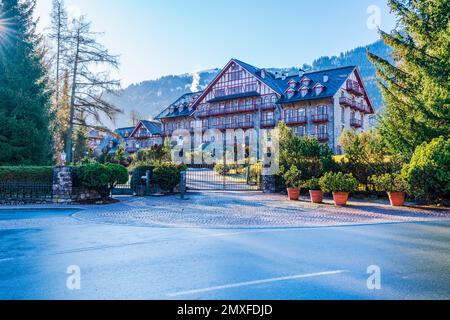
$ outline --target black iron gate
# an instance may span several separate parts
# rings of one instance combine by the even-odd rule
[[[203,164],[205,165],[189,165],[186,174],[186,186],[188,190],[214,190],[237,191],[256,191],[261,189],[261,179],[257,171],[252,169],[250,165],[223,164],[209,165]]]

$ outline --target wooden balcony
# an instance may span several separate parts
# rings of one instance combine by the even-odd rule
[[[344,97],[340,97],[339,100],[340,105],[351,107],[352,105],[352,100],[350,98]]]
[[[251,122],[239,122],[237,123],[217,124],[213,124],[208,126],[208,128],[204,128],[204,130],[209,129],[216,129],[220,130],[233,129],[246,129],[253,128],[254,124]]]
[[[325,123],[329,121],[329,117],[328,114],[320,114],[316,115],[313,115],[312,118],[313,123]]]
[[[284,119],[283,121],[288,125],[303,125],[307,124],[307,118],[306,116],[303,116],[299,117],[292,117],[288,119]]]
[[[244,105],[233,107],[219,108],[215,108],[208,110],[199,111],[196,115],[200,118],[205,118],[213,116],[229,115],[233,114],[249,112],[253,112],[259,109],[257,104],[252,104],[250,105]]]
[[[330,138],[328,133],[318,133],[313,136],[317,138],[319,142],[328,142]]]
[[[277,107],[278,106],[274,103],[262,103],[264,104],[260,104],[260,109],[263,110],[275,110]]]
[[[346,86],[347,91],[356,95],[360,96],[364,95],[364,92],[360,85],[359,86],[358,82],[352,80],[348,80]]]
[[[357,128],[362,128],[363,124],[362,120],[358,119],[354,119],[356,118],[352,119],[351,119],[350,123],[352,127]]]
[[[261,126],[262,128],[266,128],[275,127],[276,125],[276,121],[273,119],[265,119],[261,121]]]

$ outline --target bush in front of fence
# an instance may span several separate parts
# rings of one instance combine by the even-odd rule
[[[88,164],[75,167],[74,174],[74,181],[76,181],[75,185],[82,186],[90,190],[96,191],[103,197],[108,197],[115,185],[128,182],[128,172],[126,168],[118,164],[110,164],[92,163]]]
[[[23,183],[47,183],[51,184],[53,177],[53,168],[44,166],[40,167],[36,166],[0,166],[0,181],[6,183],[6,182]]]
[[[161,163],[156,166],[153,171],[153,179],[159,186],[163,190],[172,193],[177,185],[179,185],[181,178],[181,172],[186,170],[186,166],[178,166],[172,163]]]

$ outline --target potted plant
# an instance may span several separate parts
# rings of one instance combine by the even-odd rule
[[[400,174],[386,174],[382,175],[369,177],[369,182],[374,186],[376,191],[381,192],[387,192],[390,202],[391,206],[404,206],[406,197],[407,183]]]
[[[324,194],[320,186],[319,179],[317,178],[313,178],[309,180],[304,184],[305,188],[309,190],[311,201],[313,203],[320,204],[323,202],[323,198]]]
[[[292,201],[298,201],[300,196],[301,177],[301,173],[296,166],[292,166],[289,171],[286,172],[283,176],[284,179],[287,187],[288,195],[289,199]]]
[[[336,173],[329,172],[322,177],[319,181],[321,188],[324,192],[332,192],[334,201],[336,206],[346,206],[351,192],[355,191],[358,185],[358,181],[354,178],[352,174],[343,174],[342,172]]]

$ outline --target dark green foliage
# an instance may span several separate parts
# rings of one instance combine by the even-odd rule
[[[315,191],[319,191],[321,190],[320,183],[320,179],[316,178],[311,178],[313,179],[308,180],[303,186],[305,189]]]
[[[2,20],[7,22],[6,27],[1,30],[0,55],[0,165],[45,165],[50,163],[52,157],[51,153],[52,145],[50,130],[50,93],[48,89],[47,77],[43,65],[43,51],[40,47],[41,43],[40,39],[34,32],[35,24],[32,17],[35,1],[3,0],[0,11]]]
[[[156,166],[153,172],[153,176],[155,183],[157,183],[162,190],[170,192],[173,192],[174,188],[180,183],[181,176],[181,172],[183,168],[171,163],[164,163]]]
[[[375,54],[369,53],[369,57],[377,69],[378,84],[381,89],[385,105],[385,111],[380,122],[380,133],[392,152],[400,153],[405,159],[410,159],[416,148],[422,144],[440,136],[448,137],[450,133],[450,58],[450,2],[446,0],[418,0],[414,1],[400,0],[389,0],[389,5],[399,21],[398,28],[391,33],[381,32],[381,37],[386,44],[393,48],[393,55],[395,59],[395,65]]]
[[[24,182],[47,183],[51,183],[53,178],[53,167],[20,166],[14,167],[10,166],[0,166],[0,182]]]
[[[440,137],[429,143],[425,143],[418,147],[413,156],[410,163],[404,166],[402,173],[404,177],[408,182],[411,189],[412,195],[436,203],[446,203],[450,202],[450,138]]]
[[[339,165],[339,170],[345,173],[351,173],[368,191],[370,186],[369,177],[376,175],[382,175],[386,173],[391,174],[400,172],[402,165],[402,161],[396,156],[388,155],[388,150],[379,135],[375,132],[371,131],[360,134],[353,132],[345,131],[340,138],[340,143],[343,147],[345,152],[345,158]]]
[[[374,186],[375,190],[378,192],[406,192],[408,189],[408,184],[404,179],[401,174],[385,174],[381,175],[375,175],[369,178],[370,184]]]
[[[152,178],[153,174],[153,171],[155,167],[154,165],[150,164],[141,164],[141,165],[134,167],[131,172],[132,172],[131,181],[131,187],[134,192],[136,192],[139,185],[140,186],[145,186],[146,182],[141,178],[145,176],[146,176],[146,172],[149,171]]]
[[[333,160],[333,153],[329,146],[327,145],[320,144],[317,139],[311,138],[301,138],[293,134],[292,130],[287,127],[284,123],[279,124],[280,136],[280,172],[282,176],[294,166],[301,172],[300,181],[306,181],[314,177],[321,177],[324,173],[335,169],[335,164]]]
[[[298,170],[298,169],[294,164],[289,170],[284,173],[283,177],[286,184],[287,188],[295,188],[299,189],[301,187],[302,183],[302,172]]]
[[[352,192],[356,190],[358,185],[358,181],[354,178],[352,174],[343,174],[342,172],[336,173],[329,172],[324,175],[319,181],[321,189],[325,192]]]
[[[92,163],[90,164],[84,165],[76,167],[74,172],[76,184],[82,186],[91,190],[95,190],[100,193],[104,197],[109,196],[111,190],[115,185],[128,182],[128,172],[123,166],[114,164],[108,164]]]

